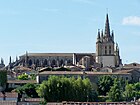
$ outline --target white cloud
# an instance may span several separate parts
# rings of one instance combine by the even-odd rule
[[[128,17],[124,17],[122,23],[124,25],[140,25],[140,17],[136,16],[130,16]]]

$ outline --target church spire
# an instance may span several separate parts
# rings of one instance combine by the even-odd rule
[[[12,59],[10,55],[9,62],[10,65],[12,63]]]
[[[104,38],[103,34],[103,30],[102,28],[101,35],[101,40],[103,43],[103,38]]]
[[[112,29],[112,34],[111,35],[113,43],[114,41],[114,31]]]
[[[25,59],[25,65],[27,68],[28,64],[28,52],[26,50]]]
[[[2,57],[1,60],[1,64],[4,64],[4,61]]]
[[[18,61],[18,57],[16,55],[16,61]]]
[[[98,39],[100,39],[100,29],[98,29]]]
[[[119,55],[119,50],[118,43],[116,43],[116,51]]]
[[[100,42],[101,37],[100,34],[100,29],[98,29],[97,41],[98,42]]]
[[[108,13],[107,12],[106,17],[105,30],[105,36],[110,36],[110,31],[109,22]]]

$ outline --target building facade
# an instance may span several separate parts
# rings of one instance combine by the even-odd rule
[[[49,76],[53,75],[58,76],[60,76],[73,77],[77,79],[79,77],[83,78],[87,78],[93,83],[98,83],[99,79],[99,77],[105,75],[109,75],[115,78],[124,78],[122,79],[130,81],[134,79],[132,76],[132,73],[125,72],[121,73],[123,72],[116,72],[112,73],[106,72],[98,72],[84,71],[86,72],[78,71],[41,71],[43,72],[39,72],[39,74],[38,74],[36,79],[37,81],[37,83],[41,83],[45,80],[48,80]]]
[[[102,29],[102,31],[98,30],[98,32],[96,44],[96,53],[27,53],[26,51],[26,54],[20,56],[18,61],[16,58],[16,63],[11,63],[11,56],[10,59],[10,63],[9,61],[10,67],[14,65],[20,65],[18,64],[28,67],[49,67],[49,66],[53,67],[70,66],[82,66],[86,68],[93,67],[107,67],[105,66],[112,67],[116,67],[120,66],[121,62],[119,51],[119,48],[117,43],[115,46],[114,38],[114,34],[113,30],[111,33],[110,30],[108,14],[106,14],[105,30],[104,33]]]
[[[27,53],[26,51],[26,54],[21,56],[20,57],[20,64],[25,65],[23,66],[28,66],[33,67],[31,66],[42,67],[47,67],[49,66],[54,67],[69,66],[75,65],[79,66],[82,65],[86,67],[89,67],[90,65],[94,65],[95,61],[95,54],[93,53]]]
[[[117,42],[115,46],[114,38],[114,34],[113,30],[110,34],[110,29],[109,22],[108,13],[106,16],[105,29],[104,33],[102,29],[101,33],[99,29],[98,32],[96,46],[96,62],[102,65],[102,67],[108,66],[113,67],[117,67],[121,65],[122,63],[120,57],[118,43],[117,45]]]

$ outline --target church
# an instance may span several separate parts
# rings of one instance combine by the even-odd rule
[[[122,63],[121,58],[120,60],[119,48],[117,42],[115,45],[114,37],[114,33],[112,30],[110,33],[109,18],[108,14],[106,14],[105,28],[103,32],[103,30],[98,30],[97,34],[96,49],[96,53],[30,53],[26,52],[26,54],[20,56],[19,59],[18,61],[17,59],[18,64],[29,67],[34,67],[32,66],[39,67],[53,67],[70,66],[81,66],[86,68],[91,67],[107,67],[105,66],[112,67],[119,67]]]
[[[115,46],[114,38],[114,34],[113,29],[111,33],[110,31],[109,20],[108,14],[106,14],[106,18],[105,27],[104,33],[102,29],[101,33],[99,29],[98,32],[96,44],[96,62],[100,64],[104,67],[107,66],[116,67],[121,66],[119,65],[123,63],[122,62],[120,58],[119,49],[117,42]]]

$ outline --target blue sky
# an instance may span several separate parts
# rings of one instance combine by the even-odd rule
[[[105,16],[107,12],[107,7],[110,21],[110,26],[111,30],[114,30],[115,34],[115,41],[119,43],[121,57],[123,61],[123,63],[127,63],[136,62],[140,63],[140,4],[140,0],[0,0],[0,42],[1,40],[0,47],[0,55],[4,60],[7,65],[10,56],[12,56],[12,59],[15,60],[16,56],[19,56],[25,53],[26,51],[31,52],[47,52],[45,53],[54,52],[92,52],[94,53],[96,49],[95,47],[97,32],[98,29],[104,29],[105,21]]]

